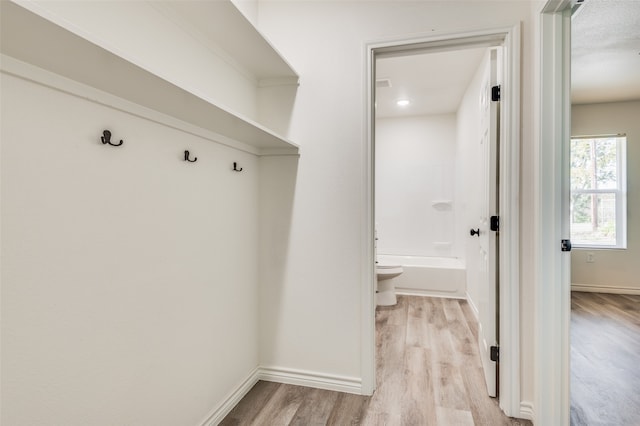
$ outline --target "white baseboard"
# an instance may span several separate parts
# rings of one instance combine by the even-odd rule
[[[640,295],[640,288],[625,287],[611,286],[606,286],[586,284],[571,283],[571,291],[588,292],[608,293],[615,294],[621,294]]]
[[[466,299],[470,306],[476,320],[477,321],[479,322],[479,311],[472,299],[468,293],[466,293]]]
[[[226,416],[250,390],[259,380],[259,374],[260,368],[256,367],[248,376],[248,377],[238,385],[234,391],[233,389],[220,404],[209,412],[205,418],[200,424],[202,426],[214,426],[219,424]]]
[[[398,295],[412,296],[433,297],[447,298],[458,299],[465,299],[465,295],[460,295],[456,293],[442,292],[431,290],[414,289],[408,288],[396,287],[394,292]]]
[[[332,375],[308,371],[276,367],[256,367],[248,376],[248,377],[237,386],[235,390],[232,390],[222,402],[208,413],[204,420],[199,423],[202,426],[214,426],[220,423],[238,403],[251,389],[259,380],[288,384],[356,394],[362,394],[362,383],[360,378]]]
[[[296,385],[355,394],[362,394],[362,382],[360,378],[332,375],[322,373],[278,367],[260,367],[258,376],[259,380],[275,382]]]
[[[532,402],[528,401],[521,401],[520,404],[520,418],[521,418],[532,421],[533,423],[534,417],[534,406]]]

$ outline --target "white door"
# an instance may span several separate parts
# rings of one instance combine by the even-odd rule
[[[498,83],[498,63],[500,59],[500,48],[491,48],[488,53],[488,60],[484,61],[484,76],[482,80],[480,106],[479,161],[480,165],[479,188],[479,214],[476,230],[480,233],[475,235],[478,239],[478,292],[476,304],[479,318],[478,343],[488,394],[493,397],[497,396],[497,362],[491,359],[492,346],[498,348],[498,275],[498,233],[491,230],[491,216],[498,216],[498,187],[497,171],[499,123],[499,101],[492,100],[492,90]]]

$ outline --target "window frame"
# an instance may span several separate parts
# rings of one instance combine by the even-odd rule
[[[623,133],[618,134],[590,135],[583,135],[571,136],[570,140],[569,157],[571,159],[571,141],[582,139],[602,139],[617,138],[616,147],[616,175],[617,185],[615,189],[573,189],[571,186],[571,162],[569,161],[569,191],[570,199],[575,194],[615,194],[616,243],[612,245],[610,244],[601,244],[578,242],[572,242],[573,247],[580,249],[619,249],[623,250],[627,248],[627,172],[626,168],[627,158],[626,145],[627,147],[627,135]],[[572,220],[569,220],[569,228],[571,228]],[[570,234],[573,239],[571,231]]]

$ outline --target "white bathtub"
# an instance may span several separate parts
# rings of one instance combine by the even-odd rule
[[[393,279],[397,294],[460,298],[466,298],[466,268],[464,262],[457,258],[429,257],[386,255],[378,254],[378,260],[380,264],[393,265],[403,265],[404,273]]]

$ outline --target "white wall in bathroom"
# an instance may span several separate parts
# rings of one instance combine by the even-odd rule
[[[196,425],[255,369],[258,363],[257,255],[258,251],[258,161],[255,156],[225,147],[207,139],[2,73],[1,179],[2,291],[2,424],[14,426],[39,425]],[[124,139],[124,146],[112,147],[99,142],[103,129],[111,129],[114,140]],[[185,148],[199,160],[193,164],[183,161]],[[242,174],[231,171],[234,160],[244,168]]]
[[[378,254],[402,255],[455,257],[456,253],[454,246],[455,216],[454,208],[454,191],[456,171],[456,114],[376,119],[376,195],[376,219],[378,234]]]

